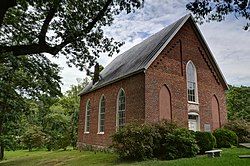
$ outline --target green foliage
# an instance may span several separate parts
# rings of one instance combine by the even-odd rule
[[[68,121],[66,125],[67,131],[68,132],[63,135],[68,138],[64,140],[70,140],[70,145],[75,148],[76,148],[77,139],[78,115],[80,110],[79,105],[80,107],[80,98],[78,95],[80,92],[88,83],[89,82],[87,78],[86,78],[82,80],[80,79],[76,80],[78,81],[78,85],[72,85],[70,89],[56,102],[50,107],[50,110],[54,112],[59,112],[68,118]]]
[[[47,136],[46,139],[46,146],[48,150],[65,149],[70,144],[69,129],[69,124],[70,120],[68,116],[64,115],[64,113],[63,111],[62,113],[60,108],[58,109],[57,107],[57,109],[53,111],[46,116],[44,117],[45,121],[45,123],[44,130]]]
[[[191,11],[195,16],[195,18],[201,22],[201,23],[205,22],[203,21],[206,17],[206,21],[220,21],[224,20],[226,15],[232,14],[238,17],[235,18],[241,17],[245,19],[249,22],[244,26],[244,30],[248,30],[250,26],[250,18],[249,1],[247,0],[204,0],[200,1],[196,0],[192,0],[194,1],[190,2],[186,5],[187,9]]]
[[[27,129],[25,133],[23,135],[21,139],[23,144],[29,149],[30,152],[32,149],[33,148],[37,148],[42,147],[43,143],[44,145],[45,137],[45,133],[43,133],[40,127],[34,125],[30,125]]]
[[[162,145],[165,149],[166,153],[164,159],[173,159],[182,158],[195,157],[199,150],[198,146],[196,144],[195,137],[191,132],[184,128],[178,128],[174,130],[173,133],[166,133],[165,136],[165,143]]]
[[[67,63],[70,66],[74,65],[82,70],[87,68],[87,63],[91,68],[101,53],[106,53],[110,56],[119,51],[119,48],[124,42],[118,42],[104,34],[103,27],[112,25],[115,16],[123,11],[129,13],[142,6],[143,0],[100,0],[96,1],[74,0],[61,0],[45,1],[41,0],[31,1],[18,0],[16,6],[8,10],[0,30],[0,52],[9,52],[13,51],[17,56],[24,55],[38,54],[46,52],[56,56],[60,53],[68,59]]]
[[[195,138],[198,146],[200,150],[200,153],[203,154],[206,152],[204,151],[212,150],[216,145],[216,140],[214,136],[213,137],[212,133],[208,132],[202,132],[196,131],[195,134]]]
[[[28,56],[16,57],[11,54],[7,54],[9,55],[0,58],[0,146],[3,150],[5,146],[12,149],[18,148],[14,142],[16,138],[20,137],[24,129],[22,125],[22,117],[24,114],[29,115],[30,111],[34,111],[31,105],[30,100],[38,101],[43,100],[46,98],[57,97],[61,94],[60,89],[60,81],[61,77],[58,74],[60,70],[58,65],[51,63],[49,59],[44,56]],[[13,141],[7,141],[10,137]],[[0,157],[2,157],[2,151],[0,153]]]
[[[187,157],[193,157],[197,154],[198,150],[199,150],[195,140],[195,136],[190,132],[186,129],[182,128],[176,128],[175,124],[165,122],[161,122],[163,123],[151,125],[147,124],[137,124],[127,125],[112,136],[112,140],[113,142],[112,146],[122,159],[138,160],[142,160],[151,158],[166,159],[173,159]]]
[[[154,141],[154,156],[157,156],[157,158],[164,159],[166,156],[167,150],[165,146],[161,146],[163,145],[167,142],[166,141],[165,135],[169,133],[173,133],[173,132],[177,127],[177,125],[176,124],[165,121],[162,121],[162,122],[154,124],[154,126],[156,129],[157,134],[155,134]]]
[[[126,126],[115,133],[112,137],[113,144],[112,146],[122,159],[137,160],[142,160],[153,157],[153,139],[155,132],[153,127],[149,125],[145,124],[141,125],[135,124],[128,124],[130,125]]]
[[[215,130],[213,134],[216,139],[217,147],[220,148],[231,148],[233,146],[237,146],[238,144],[238,138],[235,132],[232,131],[227,129],[221,128],[219,128]]]
[[[250,143],[250,126],[249,122],[248,122],[241,120],[242,121],[237,120],[235,121],[229,121],[226,125],[225,123],[224,128],[228,129],[229,130],[234,131],[238,137],[238,141],[241,143],[246,142]]]
[[[230,86],[230,88],[227,92],[227,100],[228,118],[230,120],[245,120],[249,122],[250,122],[250,87],[242,86],[240,87]]]

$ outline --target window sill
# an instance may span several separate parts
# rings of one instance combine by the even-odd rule
[[[84,132],[84,134],[89,134],[89,132]]]
[[[103,133],[105,132],[99,132],[96,134],[101,135],[105,134]]]
[[[197,102],[188,101],[189,104],[199,105],[199,103]]]

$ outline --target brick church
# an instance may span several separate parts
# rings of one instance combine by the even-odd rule
[[[110,135],[114,133],[118,129],[131,122],[136,121],[142,123],[153,123],[158,122],[164,119],[178,123],[180,125],[195,131],[212,131],[222,126],[226,121],[227,113],[225,99],[225,91],[228,87],[226,82],[205,40],[190,14],[183,17],[115,58],[100,74],[99,79],[89,84],[80,94],[81,99],[80,106],[81,109],[79,117],[78,134],[78,146],[79,148],[85,145],[106,146],[110,145],[111,141]]]

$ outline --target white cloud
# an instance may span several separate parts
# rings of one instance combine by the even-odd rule
[[[249,45],[250,41],[249,32],[245,32],[242,28],[245,24],[244,20],[238,20],[232,17],[228,17],[226,21],[218,23],[216,22],[202,24],[204,25],[199,26],[219,65],[229,84],[241,85],[250,85],[250,50]],[[189,0],[146,0],[143,8],[131,14],[122,14],[115,17],[114,24],[110,27],[105,27],[105,34],[114,38],[119,41],[125,41],[125,45],[120,48],[121,52],[123,52],[141,41],[151,35],[175,21],[182,16],[187,13],[185,6]],[[57,60],[64,69],[62,72],[63,80],[63,91],[67,90],[71,84],[77,84],[76,78],[81,78],[85,76],[85,72],[81,72],[74,68],[68,68],[64,59]],[[111,62],[116,56],[108,57],[106,55],[102,55],[98,61],[104,66]]]

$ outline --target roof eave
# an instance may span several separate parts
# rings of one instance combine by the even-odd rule
[[[136,71],[123,76],[110,81],[106,83],[95,88],[88,90],[90,91],[83,92],[77,95],[80,96],[81,96],[94,91],[106,86],[119,81],[121,80],[129,77],[140,73],[145,71],[147,69],[143,68],[141,69]]]

